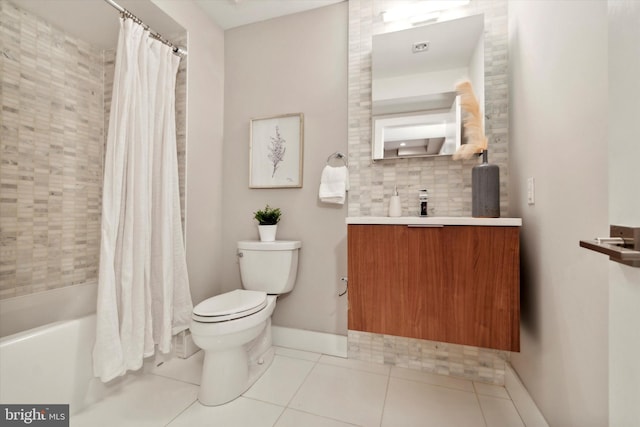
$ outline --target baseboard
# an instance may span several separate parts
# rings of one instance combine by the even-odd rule
[[[549,425],[526,389],[515,371],[511,365],[507,362],[505,369],[505,386],[511,398],[513,403],[521,417],[524,423],[528,427],[549,427]]]
[[[291,328],[278,326],[272,326],[272,339],[273,345],[290,348],[298,350],[308,351],[341,357],[347,357],[347,336]]]

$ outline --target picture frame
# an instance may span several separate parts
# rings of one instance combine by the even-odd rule
[[[255,189],[266,188],[301,188],[303,173],[303,142],[304,130],[302,113],[295,113],[275,116],[250,119],[250,149],[249,188]]]

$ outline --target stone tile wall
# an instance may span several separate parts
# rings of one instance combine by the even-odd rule
[[[385,33],[385,24],[378,12],[385,9],[385,5],[393,6],[395,0],[349,0],[349,84],[348,88],[349,128],[348,141],[350,181],[348,216],[386,216],[390,197],[397,184],[403,207],[403,215],[418,215],[418,190],[425,187],[430,191],[429,216],[471,216],[471,169],[478,161],[455,161],[449,157],[397,159],[371,162],[371,54],[373,34]],[[508,108],[507,44],[508,37],[506,0],[472,0],[468,5],[455,11],[461,16],[485,13],[485,119],[486,133],[489,139],[489,161],[500,166],[502,216],[506,216],[508,212],[508,197],[507,190],[508,170],[507,166]]]
[[[430,191],[429,216],[471,216],[471,169],[478,161],[455,161],[449,157],[399,159],[371,162],[371,85],[372,79],[371,60],[372,36],[385,32],[385,24],[378,12],[394,4],[394,0],[349,0],[348,137],[348,151],[351,187],[348,196],[348,216],[386,216],[389,199],[396,184],[402,201],[403,215],[418,215],[418,190],[425,187]],[[473,347],[360,332],[348,330],[348,357],[456,376],[498,384],[504,383],[504,365],[509,353]],[[468,5],[455,11],[459,17],[482,13],[485,15],[485,125],[489,143],[489,160],[500,167],[502,216],[506,216],[508,212],[507,182],[508,178],[508,76],[507,61],[508,37],[506,0],[472,0]]]
[[[55,28],[45,21],[22,10],[6,0],[0,0],[0,25],[1,109],[0,220],[0,298],[17,296],[95,280],[97,274],[101,201],[102,163],[104,134],[103,119],[103,100],[102,51]]]
[[[349,330],[348,335],[348,358],[418,370],[444,375],[452,376],[499,385],[504,385],[505,365],[509,358],[509,352],[454,344]]]
[[[102,51],[52,26],[47,22],[23,10],[7,0],[0,1],[0,299],[13,297],[97,280],[99,253],[103,160],[114,63],[114,52]],[[184,214],[184,179],[186,103],[186,60],[179,68],[176,93],[178,149],[182,209]],[[185,44],[186,33],[177,38],[180,44]]]

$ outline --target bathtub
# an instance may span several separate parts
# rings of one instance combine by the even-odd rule
[[[0,338],[45,325],[65,320],[77,319],[95,313],[96,309],[97,289],[97,281],[68,286],[43,292],[39,292],[0,300]]]
[[[128,375],[105,384],[92,375],[92,349],[94,342],[96,318],[95,314],[76,319],[57,322],[14,334],[0,339],[0,402],[6,404],[70,404],[70,414],[76,413],[119,389],[126,382],[132,381],[135,375]]]

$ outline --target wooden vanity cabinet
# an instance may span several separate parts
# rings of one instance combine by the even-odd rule
[[[413,227],[405,225],[359,225],[349,224],[348,229],[349,311],[348,316],[348,329],[519,352],[519,227],[503,226],[443,226]]]

